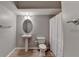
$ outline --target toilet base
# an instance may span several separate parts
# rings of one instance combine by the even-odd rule
[[[41,57],[45,57],[45,50],[40,49],[39,57],[40,56]]]

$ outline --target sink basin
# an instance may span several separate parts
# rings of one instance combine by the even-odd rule
[[[21,36],[24,37],[29,38],[33,36],[28,34],[27,36],[26,34]]]

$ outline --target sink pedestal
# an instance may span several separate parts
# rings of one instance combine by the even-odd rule
[[[25,52],[29,51],[28,50],[28,39],[26,37],[25,42]]]
[[[22,37],[25,41],[25,52],[29,51],[28,50],[28,40],[33,36],[31,35],[22,35]]]

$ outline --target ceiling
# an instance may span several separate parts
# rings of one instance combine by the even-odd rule
[[[31,15],[55,15],[61,11],[61,2],[59,1],[14,1],[14,3],[18,10],[17,15],[26,15],[26,13],[29,13]]]
[[[16,1],[14,2],[18,9],[29,9],[36,8],[34,9],[41,8],[61,8],[61,2],[59,1]]]

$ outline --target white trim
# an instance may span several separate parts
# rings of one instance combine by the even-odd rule
[[[16,49],[25,49],[25,47],[16,47]]]
[[[6,57],[9,57],[16,49],[15,47]]]

